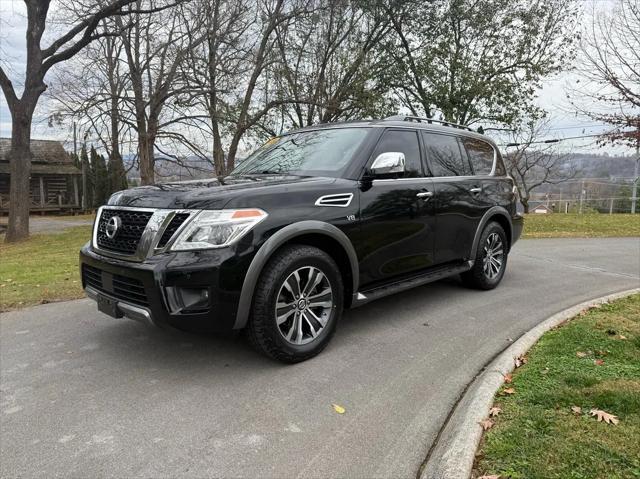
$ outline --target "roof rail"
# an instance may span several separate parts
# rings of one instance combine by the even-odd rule
[[[474,132],[474,130],[468,126],[454,123],[446,121],[429,118],[414,116],[399,115],[395,115],[383,119],[386,121],[407,121],[424,122],[430,124],[437,124],[465,130]]]

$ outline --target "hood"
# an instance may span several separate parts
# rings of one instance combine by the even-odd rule
[[[290,189],[322,187],[323,184],[329,184],[335,182],[334,178],[273,175],[253,175],[251,176],[238,176],[200,180],[194,180],[137,187],[116,193],[110,197],[108,204],[115,206],[179,209],[222,209],[233,199],[240,197],[246,202],[254,195],[258,198],[273,192],[282,192]]]

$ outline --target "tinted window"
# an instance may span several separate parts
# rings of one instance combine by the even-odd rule
[[[499,176],[505,176],[506,174],[506,170],[504,164],[500,155],[497,155],[496,166],[494,175]]]
[[[467,176],[471,175],[471,170],[467,159],[463,157],[459,143],[456,137],[423,132],[428,160],[431,173],[435,176]]]
[[[325,129],[295,133],[272,139],[261,148],[256,151],[233,171],[230,175],[265,174],[293,174],[338,177],[340,173],[349,163],[369,132],[369,128],[343,128],[341,129]]]
[[[465,147],[472,167],[476,175],[489,175],[493,169],[494,151],[492,146],[483,141],[471,138],[462,138],[462,142]]]
[[[418,138],[416,131],[406,130],[389,130],[384,133],[375,150],[372,156],[373,160],[380,154],[388,152],[402,152],[405,156],[405,173],[398,177],[418,177],[423,176]]]

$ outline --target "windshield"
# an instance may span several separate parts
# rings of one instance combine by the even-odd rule
[[[271,140],[251,155],[232,171],[231,176],[258,174],[288,174],[306,176],[321,176],[338,177],[342,171],[349,163],[368,133],[369,128],[342,128],[338,129],[326,129],[295,133]]]

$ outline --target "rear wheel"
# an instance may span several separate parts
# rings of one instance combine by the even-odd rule
[[[507,239],[504,230],[500,224],[496,222],[490,222],[485,227],[480,238],[473,268],[461,275],[463,281],[466,285],[477,289],[488,290],[495,288],[501,281],[505,271],[507,262]]]
[[[291,245],[278,252],[265,267],[256,287],[251,316],[246,332],[252,345],[260,352],[280,361],[292,363],[303,361],[316,355],[324,349],[333,335],[343,307],[343,286],[339,269],[332,258],[319,248],[303,245]]]

